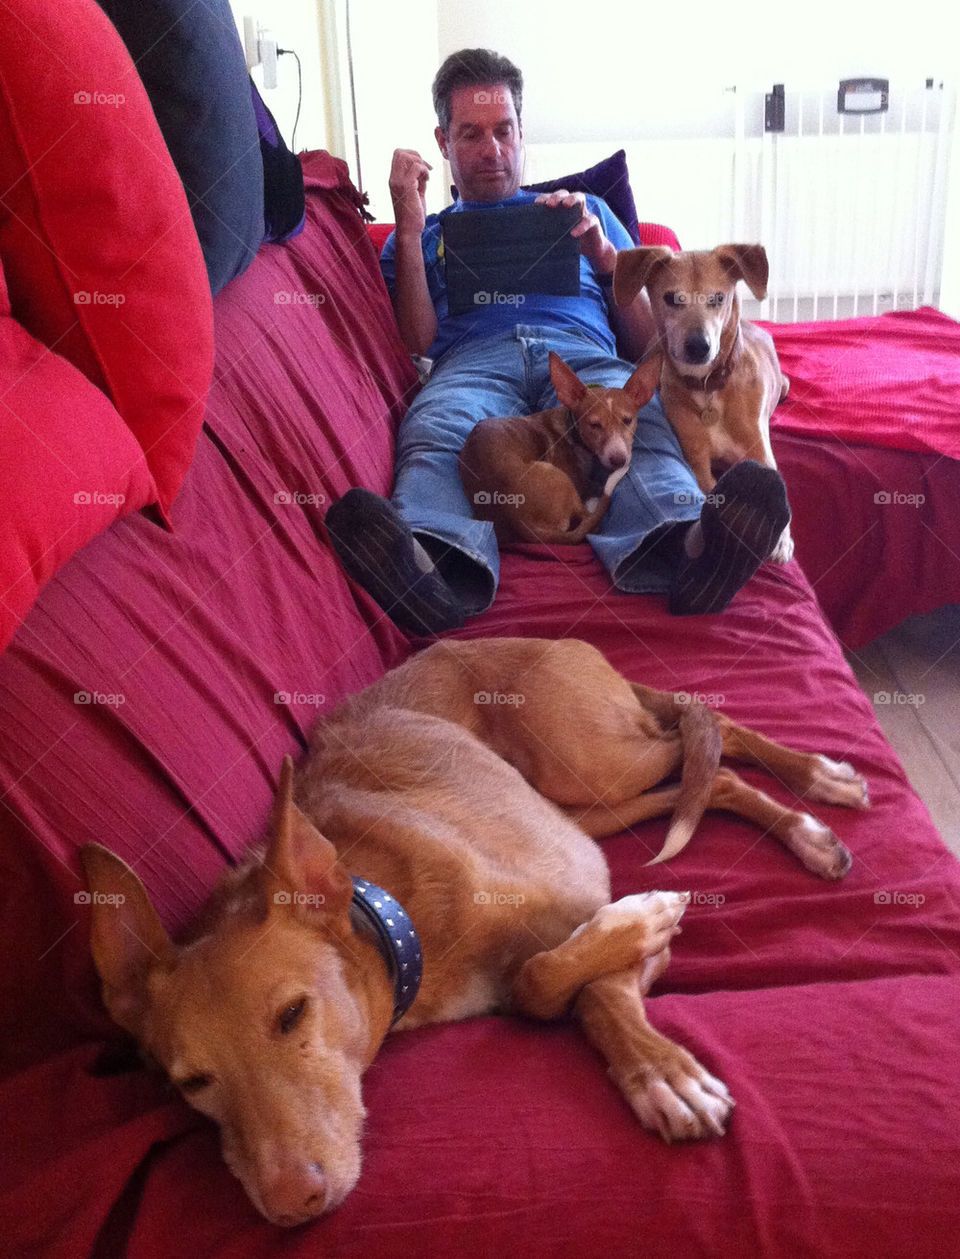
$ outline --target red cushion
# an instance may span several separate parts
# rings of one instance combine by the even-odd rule
[[[662,245],[667,246],[675,251],[680,251],[681,247],[678,239],[673,231],[668,227],[657,224],[640,222],[638,227],[641,243],[643,247]]]
[[[154,500],[157,492],[142,451],[109,400],[69,362],[42,346],[12,318],[3,276],[0,268],[0,381],[4,382],[0,419],[0,596],[0,650],[4,648],[45,582],[77,549],[119,517]]]
[[[376,246],[378,253],[382,252],[383,247],[387,239],[394,229],[394,223],[373,223],[367,225],[367,230],[370,237]]]
[[[189,464],[200,425],[212,368],[211,299],[203,260],[182,187],[129,54],[107,18],[92,0],[12,0],[6,11],[0,55],[0,249],[15,315],[33,335],[68,359],[109,396],[146,453],[162,509],[169,507]]]

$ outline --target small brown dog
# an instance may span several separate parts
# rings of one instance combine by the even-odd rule
[[[460,454],[460,476],[476,517],[493,523],[498,542],[522,541],[555,544],[576,544],[599,525],[608,507],[613,490],[628,470],[638,411],[652,398],[661,369],[657,358],[643,362],[620,389],[586,384],[551,350],[549,374],[562,406],[527,416],[488,418],[475,425]]]
[[[628,305],[643,287],[647,288],[663,354],[663,369],[660,384],[662,405],[702,491],[708,495],[715,486],[714,465],[728,466],[748,458],[776,470],[769,434],[770,415],[789,389],[789,381],[782,375],[773,341],[766,331],[741,318],[736,286],[742,279],[757,299],[766,297],[769,263],[762,245],[727,244],[710,251],[675,252],[662,246],[620,251],[617,258],[613,294],[618,305]],[[770,557],[780,563],[792,558],[793,543],[788,524]]]
[[[275,1224],[296,1225],[336,1207],[359,1179],[364,1112],[360,1079],[389,1031],[506,1010],[548,1020],[572,1008],[640,1122],[669,1141],[722,1135],[734,1104],[728,1092],[691,1054],[648,1025],[642,998],[668,965],[670,944],[690,896],[672,891],[631,894],[611,904],[608,869],[595,840],[645,819],[673,813],[661,859],[686,844],[706,806],[731,810],[757,823],[822,878],[843,878],[851,856],[828,828],[809,814],[779,803],[719,765],[721,753],[765,767],[804,800],[866,807],[866,786],[850,765],[781,747],[695,702],[626,681],[587,643],[517,638],[437,643],[340,705],[316,730],[295,781],[286,759],[267,843],[219,884],[190,939],[175,947],[135,875],[120,859],[96,844],[81,853],[92,898],[92,950],[108,1011],[164,1070],[189,1103],[220,1125],[224,1158],[258,1209]],[[682,768],[680,783],[655,788]]]

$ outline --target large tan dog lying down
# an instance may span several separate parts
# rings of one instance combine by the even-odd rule
[[[668,1141],[723,1134],[734,1103],[726,1088],[682,1048],[659,1035],[646,1021],[642,998],[663,971],[689,895],[650,891],[611,903],[606,860],[594,841],[644,819],[674,813],[661,859],[687,842],[705,806],[733,810],[775,834],[810,870],[829,880],[844,876],[851,856],[827,828],[808,814],[788,809],[718,766],[721,753],[764,766],[807,799],[865,808],[865,784],[849,765],[785,749],[699,705],[624,680],[593,647],[578,641],[495,639],[436,644],[341,705],[320,725],[295,781],[287,757],[267,844],[221,881],[189,942],[173,946],[133,872],[104,848],[90,844],[81,853],[93,899],[92,947],[106,1006],[193,1105],[221,1125],[224,1158],[260,1211],[277,1225],[296,1225],[337,1206],[356,1184],[360,1173],[361,1075],[389,1031],[504,1010],[547,1020],[572,1009],[641,1123]],[[683,767],[679,784],[656,787]]]

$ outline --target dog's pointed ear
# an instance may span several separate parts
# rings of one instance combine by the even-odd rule
[[[656,350],[640,363],[623,387],[633,405],[639,410],[650,401],[660,381],[662,366],[662,355]]]
[[[294,912],[346,914],[353,894],[353,880],[338,861],[336,849],[312,824],[293,801],[293,762],[289,755],[283,761],[272,818],[270,843],[263,863],[269,907],[290,907]]]
[[[142,883],[123,860],[99,844],[91,843],[81,848],[80,857],[89,891],[91,910],[91,949],[95,965],[102,981],[104,1003],[116,1022],[137,1036],[147,1000],[146,979],[155,969],[168,970],[175,964],[176,950],[163,927]]]
[[[582,401],[587,391],[586,386],[566,363],[554,352],[550,350],[549,363],[551,380],[560,402],[564,406],[570,409],[575,409]]]
[[[718,247],[715,251],[727,272],[735,280],[743,279],[755,298],[762,300],[766,298],[769,275],[769,265],[764,247],[760,245],[736,244],[729,244]]]
[[[652,246],[618,251],[615,265],[613,289],[615,303],[619,307],[629,306],[643,287],[647,285],[656,269],[674,256],[673,250],[665,246]]]

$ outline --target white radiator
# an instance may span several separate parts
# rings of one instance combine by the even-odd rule
[[[768,297],[762,304],[745,297],[746,315],[782,321],[840,318],[937,303],[942,265],[951,132],[956,101],[951,85],[938,80],[889,87],[887,111],[860,115],[838,113],[838,84],[798,92],[787,86],[783,94],[783,131],[764,131],[765,92],[748,88],[717,89],[699,135],[689,125],[678,135],[624,141],[640,220],[669,224],[686,248],[708,248],[727,241],[762,242],[772,265]],[[533,182],[591,165],[619,145],[608,140],[581,144],[528,144],[524,180]],[[861,92],[860,103],[874,103]]]

